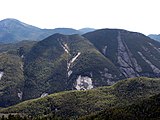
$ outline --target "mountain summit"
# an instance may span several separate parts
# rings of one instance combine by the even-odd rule
[[[22,27],[25,27],[33,29],[39,29],[39,28],[29,25],[20,21],[16,19],[10,18],[6,18],[8,19],[1,20],[0,23],[1,29],[12,30],[12,29],[16,29],[17,28],[22,29]]]
[[[160,77],[160,43],[155,41],[144,35],[140,33],[125,31],[127,30],[111,29],[101,29],[103,30],[99,30],[85,34],[84,37],[85,37],[92,43],[93,43],[96,48],[118,68],[121,72],[123,76],[127,78],[134,77],[144,76],[153,77]]]
[[[67,35],[75,34],[79,34],[81,33],[77,30],[70,28],[64,28],[48,29],[41,29],[37,27],[30,25],[29,25],[18,20],[9,18],[10,19],[5,19],[0,21],[0,43],[11,43],[20,41],[25,40],[42,40],[47,37],[53,34],[58,33],[64,34]]]
[[[5,19],[1,21],[0,22],[0,41],[3,43],[7,43],[19,41],[24,40],[37,40],[37,39],[42,33],[41,29],[30,25],[26,24],[15,19]]]

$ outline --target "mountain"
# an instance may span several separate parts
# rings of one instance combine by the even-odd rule
[[[150,37],[150,38],[160,42],[160,34],[158,35],[154,34],[151,34],[147,36]]]
[[[90,32],[92,32],[96,30],[97,29],[91,28],[83,28],[78,30],[83,34]]]
[[[0,106],[3,107],[14,104],[21,100],[25,100],[40,97],[44,95],[51,94],[60,91],[70,90],[74,89],[81,90],[91,89],[99,86],[110,85],[116,82],[120,77],[121,79],[120,72],[112,63],[112,62],[105,57],[85,38],[79,35],[69,35],[55,34],[39,42],[25,41],[19,43],[13,44],[8,44],[0,46],[0,51],[2,56],[8,56],[8,60],[13,62],[12,66],[7,64],[5,59],[1,61],[1,65],[0,69],[2,70],[3,75],[1,75],[1,80],[5,82],[9,77],[12,81],[12,76],[19,77],[16,79],[20,79],[19,75],[22,76],[22,80],[21,87],[18,88],[20,92],[17,91],[15,95],[19,100],[15,102],[5,102],[10,99],[11,101],[10,94],[5,94],[5,99],[1,99],[2,101]],[[5,88],[1,90],[3,94],[7,91],[11,92],[10,91],[7,86],[3,86],[5,85],[1,83],[0,84]],[[21,72],[14,73],[15,69],[19,69]],[[20,93],[24,96],[21,98],[19,98],[18,95]],[[11,58],[10,56],[16,57],[16,59]],[[4,94],[1,95],[0,98],[3,98]],[[18,80],[16,84],[20,84]],[[18,63],[21,66],[17,66]],[[12,72],[7,70],[13,70]],[[7,78],[3,77],[6,76]]]
[[[0,77],[2,82],[0,82],[1,90],[0,98],[1,102],[0,107],[4,107],[12,105],[25,100],[46,96],[46,95],[62,91],[71,90],[85,90],[95,88],[101,86],[111,85],[122,79],[142,76],[151,77],[160,77],[160,43],[155,41],[144,35],[139,33],[116,29],[102,29],[87,33],[82,36],[77,34],[72,35],[68,35],[56,34],[50,36],[41,41],[33,42],[35,41],[23,41],[18,43],[10,44],[6,44],[0,45],[0,54],[3,59],[0,62]],[[16,96],[11,96],[12,87],[17,88],[14,94]],[[3,83],[7,81],[12,81],[9,87]],[[9,102],[14,98],[15,102]],[[23,96],[20,99],[19,95]],[[12,77],[16,77],[12,80]]]
[[[4,43],[8,43],[13,42],[24,40],[37,40],[40,35],[43,34],[41,30],[41,29],[38,28],[24,23],[19,21],[15,19],[5,19],[1,21],[0,22],[0,41]]]
[[[72,119],[76,119],[85,115],[89,115],[89,114],[98,112],[106,110],[112,110],[111,112],[105,112],[103,116],[107,116],[108,114],[112,115],[114,117],[113,118],[120,114],[124,115],[124,114],[128,115],[126,111],[130,112],[130,108],[133,112],[131,113],[137,113],[138,116],[134,116],[137,117],[140,115],[147,115],[140,112],[138,114],[138,111],[146,111],[143,113],[147,113],[148,110],[149,114],[157,109],[153,109],[155,105],[155,107],[159,108],[156,103],[159,103],[158,98],[156,101],[152,100],[153,101],[149,102],[144,101],[143,103],[148,109],[143,108],[143,105],[140,104],[140,109],[139,106],[139,102],[146,99],[150,99],[151,96],[156,96],[154,95],[159,94],[160,88],[160,79],[146,78],[140,77],[142,78],[135,78],[123,80],[111,86],[107,86],[94,89],[85,91],[69,91],[57,93],[41,98],[26,101],[11,107],[5,108],[0,110],[0,113],[6,114],[9,113],[18,113],[24,115],[28,115],[33,117],[42,116],[40,117],[46,116],[55,118]],[[119,108],[125,108],[124,113],[119,110]],[[155,104],[154,105],[153,108],[149,105],[153,105],[151,103]],[[114,114],[110,114],[113,110]],[[95,118],[99,116],[94,116]],[[103,112],[99,115],[103,114]]]
[[[79,35],[70,35],[70,36],[59,34],[55,34],[37,43],[30,51],[25,58],[25,63],[24,69],[26,77],[24,89],[24,100],[39,97],[44,94],[50,94],[55,92],[69,90],[73,89],[82,90],[90,89],[95,87],[105,85],[112,84],[117,81],[120,76],[120,73],[112,63],[112,62],[105,57],[85,38]]]
[[[93,32],[89,32],[89,33],[82,35],[86,38],[107,58],[113,63],[125,78],[128,78],[142,76],[156,77],[160,77],[160,43],[155,41],[144,35],[140,33],[125,31],[127,30],[113,29],[100,29],[102,30],[97,30]]]
[[[37,27],[32,26],[15,19],[5,19],[0,21],[0,43],[9,43],[25,40],[41,40],[51,35],[56,33],[60,33],[68,35],[73,34],[79,34],[81,33],[77,30],[69,28],[64,28],[48,29],[41,29]]]
[[[51,33],[53,34],[60,33],[58,34],[69,35],[75,34],[79,34],[81,33],[77,30],[70,28],[54,28],[56,29],[42,29],[45,31],[46,30],[46,33],[49,32],[49,30],[50,30]]]

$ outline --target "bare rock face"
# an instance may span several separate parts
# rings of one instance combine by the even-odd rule
[[[147,59],[146,59],[142,53],[140,52],[137,53],[142,57],[142,59],[146,60],[144,61],[149,64],[153,71],[155,73],[159,74],[160,73],[160,69],[159,69],[154,65]]]
[[[82,75],[78,76],[77,80],[76,81],[75,88],[78,90],[85,90],[92,89],[93,88],[92,79],[90,77],[86,76],[80,76]]]
[[[107,85],[113,85],[115,83],[114,78],[115,80],[117,76],[110,73],[109,74],[109,70],[106,68],[105,67],[104,71],[100,71],[101,77],[102,80],[105,81],[103,80],[107,81]]]
[[[69,48],[67,44],[66,43],[62,43],[60,42],[61,47],[63,48],[65,52],[69,54]]]
[[[42,98],[49,95],[47,94],[49,93],[43,93],[40,97]]]
[[[139,76],[138,72],[142,71],[141,67],[139,66],[135,58],[132,57],[132,54],[129,49],[125,43],[121,38],[121,33],[119,32],[117,37],[118,43],[118,53],[117,58],[118,56],[118,63],[120,67],[119,68],[123,75],[128,78],[137,77]]]
[[[20,100],[22,100],[23,94],[23,92],[21,91],[19,92],[17,93],[19,94],[17,94]]]
[[[107,46],[105,46],[102,50],[103,54],[105,55],[107,48]]]
[[[4,73],[3,71],[0,71],[0,81]]]
[[[68,77],[69,79],[70,75],[74,72],[71,70],[72,65],[77,59],[80,55],[82,53],[79,52],[75,55],[77,56],[75,56],[69,61],[67,61],[67,67]]]
[[[71,63],[72,65],[74,61],[79,57],[81,53],[79,52],[78,52],[75,57],[74,57],[68,62],[67,66],[68,70],[70,69],[71,65]]]
[[[68,72],[68,77],[70,77],[70,76],[73,72],[74,71],[70,70]]]
[[[153,47],[156,51],[160,53],[160,47],[159,49],[152,44],[153,43],[148,43],[149,45]]]

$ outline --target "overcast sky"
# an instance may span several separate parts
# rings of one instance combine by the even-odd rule
[[[7,18],[14,18],[29,24],[42,28],[70,27],[77,29],[85,27],[98,28],[119,28],[134,31],[140,32],[146,34],[146,35],[151,33],[160,34],[160,0],[0,0],[0,20]]]

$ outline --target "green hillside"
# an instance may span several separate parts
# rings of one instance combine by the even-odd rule
[[[125,120],[123,119],[132,120],[159,120],[160,118],[160,94],[153,96],[149,98],[139,101],[131,105],[123,107],[118,107],[104,110],[104,111],[90,115],[80,118],[80,120],[112,120]]]
[[[23,67],[23,63],[20,57],[14,55],[10,55],[6,53],[1,53],[0,56],[0,75],[1,73],[0,82],[0,106],[7,106],[12,105],[16,103],[21,101],[21,97],[20,97],[17,95],[21,93],[24,80]]]
[[[25,54],[29,52],[29,51],[33,46],[36,42],[37,41],[29,41],[26,40],[16,43],[0,44],[0,53],[7,52],[7,53],[21,56],[23,54]]]
[[[17,113],[34,116],[34,117],[41,116],[48,116],[65,118],[66,119],[77,118],[81,116],[88,115],[92,113],[104,110],[108,108],[109,109],[113,108],[113,110],[118,107],[122,108],[132,104],[148,98],[157,94],[159,94],[160,88],[160,79],[146,78],[134,78],[132,79],[127,79],[119,82],[111,86],[107,87],[102,87],[90,90],[84,91],[69,91],[57,93],[41,98],[26,101],[16,105],[3,109],[0,110],[1,113]]]
[[[12,44],[6,44],[0,45],[0,106],[3,107],[9,106],[17,103],[22,101],[23,89],[25,76],[24,73],[24,61],[25,56],[35,42],[33,41],[23,41],[23,42]]]

